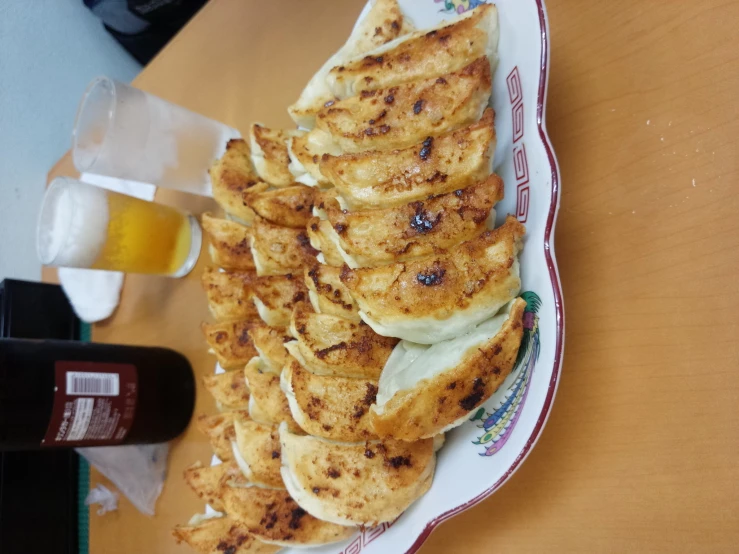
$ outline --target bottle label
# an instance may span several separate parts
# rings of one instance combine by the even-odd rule
[[[117,444],[123,441],[129,432],[134,419],[138,394],[138,383],[136,366],[129,364],[65,361],[57,361],[55,365],[55,386],[53,407],[49,425],[41,446],[92,446]]]

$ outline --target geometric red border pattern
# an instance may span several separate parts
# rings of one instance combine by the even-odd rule
[[[517,104],[513,105],[512,109],[513,129],[513,142],[515,143],[523,138],[524,128],[524,105],[522,101]]]
[[[513,162],[515,179],[518,184],[525,184],[529,182],[528,164],[525,144],[519,145],[513,147]]]
[[[513,159],[517,193],[516,206],[516,217],[522,223],[526,223],[528,218],[530,191],[528,162],[524,143],[516,144],[524,137],[524,113],[523,90],[519,71],[516,65],[507,76],[506,81],[509,97],[511,103],[513,146]]]
[[[518,104],[518,101],[522,99],[523,95],[521,84],[520,77],[517,66],[514,68],[506,79],[509,94],[509,98],[512,105]]]
[[[395,522],[384,523],[372,528],[362,528],[361,533],[341,552],[338,554],[358,554],[369,544],[381,535],[395,523]]]

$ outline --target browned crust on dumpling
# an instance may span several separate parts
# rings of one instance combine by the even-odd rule
[[[285,188],[263,191],[256,191],[248,190],[243,193],[243,202],[262,218],[274,224],[287,227],[298,228],[303,230],[312,216],[312,211],[316,189],[302,184],[296,184]]]
[[[341,153],[332,143],[331,136],[322,131],[314,130],[303,135],[297,136],[291,139],[289,151],[290,156],[301,165],[306,173],[312,177],[317,182],[318,186],[325,186],[329,184],[327,180],[321,173],[319,167],[321,156],[328,150],[337,153]]]
[[[207,342],[222,368],[226,370],[242,369],[258,353],[248,332],[255,323],[251,321],[236,321],[209,323],[202,323],[201,328]]]
[[[325,189],[321,189],[317,191],[315,199],[315,205],[318,210],[325,210],[327,206],[335,207],[340,210],[341,206],[338,200],[339,193],[338,188],[332,187]]]
[[[287,399],[280,387],[280,375],[266,371],[266,369],[256,357],[246,366],[244,373],[250,393],[249,414],[250,418],[259,423],[267,425],[276,425],[284,421],[288,424],[289,428],[294,431],[301,430],[291,415]]]
[[[329,523],[316,519],[301,508],[285,490],[268,489],[252,486],[235,486],[225,485],[223,492],[224,504],[229,515],[244,524],[259,540],[285,546],[296,545],[318,545],[336,542],[349,538],[357,529]],[[243,479],[238,485],[246,485]]]
[[[372,91],[364,91],[358,96],[341,100],[319,112],[316,121],[317,128],[329,133],[344,152],[355,152],[372,149],[381,150],[407,147],[422,141],[427,137],[440,134],[469,124],[479,119],[487,105],[491,89],[491,69],[487,58],[482,56],[460,70],[443,76]]]
[[[225,410],[248,409],[249,393],[242,371],[228,371],[219,374],[207,375],[202,377],[204,387]]]
[[[258,313],[252,301],[251,284],[256,278],[256,274],[252,272],[239,271],[221,272],[212,267],[206,267],[203,271],[201,281],[207,297],[210,310],[213,316],[219,321],[246,320],[258,317]]]
[[[408,148],[344,154],[339,156],[323,155],[320,164],[320,171],[339,191],[350,208],[365,209],[396,206],[463,188],[484,179],[490,172],[491,160],[496,142],[494,125],[495,113],[490,108],[485,111],[481,120],[461,129],[435,137],[426,137],[420,142]]]
[[[225,269],[254,271],[255,267],[250,248],[250,231],[248,227],[236,222],[214,217],[207,212],[202,215],[201,221],[203,229],[209,239],[209,252],[213,263]]]
[[[495,230],[487,231],[478,237],[444,253],[419,260],[397,263],[376,268],[344,269],[341,279],[357,302],[361,310],[377,321],[431,317],[442,320],[481,302],[489,294],[499,301],[501,284],[510,282],[511,286],[502,288],[519,290],[520,282],[511,272],[525,232],[524,226],[510,215],[505,224]]]
[[[287,326],[294,308],[297,304],[308,301],[308,291],[300,273],[293,274],[259,277],[251,284],[254,298],[260,300],[264,307],[264,311],[261,315],[267,324],[273,326]]]
[[[373,53],[332,68],[327,77],[329,87],[339,97],[353,96],[364,90],[370,90],[388,87],[425,78],[435,77],[458,70],[465,66],[469,60],[485,56],[488,43],[487,30],[478,26],[487,12],[496,9],[490,5],[483,5],[453,23],[429,32],[419,31],[396,46],[378,54]]]
[[[317,217],[313,217],[306,228],[306,232],[312,247],[321,253],[326,264],[335,267],[341,267],[344,261],[335,244],[329,240],[325,232],[330,226],[330,222],[321,219]]]
[[[212,415],[198,415],[196,422],[197,428],[208,437],[215,454],[224,462],[231,460],[233,456],[232,452],[231,441],[235,440],[234,421],[234,412],[223,412],[223,413]]]
[[[317,252],[311,245],[305,229],[296,229],[273,224],[260,217],[254,217],[251,247],[259,275],[282,275],[302,269],[303,265],[313,263]]]
[[[221,464],[210,466],[205,466],[198,461],[184,470],[183,475],[186,482],[195,493],[215,510],[221,512],[225,510],[220,497],[220,493],[221,481],[225,473],[226,468],[226,464]]]
[[[397,0],[376,0],[367,14],[357,25],[346,43],[337,54],[340,61],[347,60],[384,44],[413,30],[411,25],[404,19]],[[324,84],[326,75],[331,67],[329,60],[310,81],[298,100],[292,105],[288,107],[288,111],[295,122],[305,127],[309,128],[313,126],[315,115],[327,102],[331,102],[333,98],[328,87]],[[322,85],[320,93],[315,92],[316,80]],[[335,56],[330,59],[336,60]]]
[[[341,282],[340,278],[341,268],[317,263],[304,269],[304,281],[309,291],[309,296],[313,307],[316,312],[342,317],[356,322],[360,321],[357,306],[346,287]]]
[[[259,322],[250,328],[249,334],[258,353],[264,364],[274,373],[279,373],[287,362],[289,354],[283,345],[293,339],[286,327],[273,327]]]
[[[290,331],[297,340],[298,359],[305,362],[305,366],[315,373],[326,375],[339,375],[347,377],[377,380],[398,339],[377,335],[365,322],[355,322],[332,315],[312,313],[305,304],[295,307],[290,324]],[[292,353],[291,347],[292,343],[287,343],[288,350]]]
[[[288,168],[289,159],[286,141],[299,132],[267,128],[260,124],[256,123],[251,126],[250,136],[254,153],[254,166],[257,174],[265,181],[274,186],[281,187],[290,185],[294,180]],[[256,145],[261,151],[263,160],[258,160]]]
[[[460,363],[453,370],[445,371],[430,379],[423,379],[412,389],[399,392],[386,402],[381,413],[372,408],[370,414],[372,428],[380,436],[412,441],[433,436],[469,413],[486,401],[500,386],[513,369],[523,334],[523,316],[526,302],[519,298],[514,301],[507,319],[498,333],[488,341],[466,352]]]
[[[213,196],[216,202],[228,213],[246,222],[252,221],[253,211],[242,203],[242,193],[251,188],[257,186],[262,189],[266,189],[268,185],[264,183],[256,176],[251,159],[251,153],[248,143],[242,139],[230,139],[227,144],[226,151],[222,157],[213,164],[209,171],[212,183]]]
[[[356,33],[352,34],[354,54],[360,54],[382,45],[412,31],[412,25],[405,19],[399,6],[397,0],[376,0],[372,5],[366,17],[362,19],[356,29]]]
[[[290,406],[294,418],[306,433],[337,441],[360,442],[377,438],[369,424],[369,407],[375,402],[377,391],[377,380],[373,380],[317,375],[304,368],[292,357],[283,370],[282,379],[283,387],[288,386],[294,398],[294,402]]]
[[[350,212],[330,207],[326,208],[327,215],[342,248],[360,267],[375,266],[427,256],[455,246],[476,236],[486,229],[486,221],[494,204],[503,198],[503,181],[496,175],[491,175],[485,181],[468,188],[393,208],[355,212]]]
[[[284,488],[280,472],[281,463],[280,456],[281,450],[278,431],[276,426],[260,424],[243,415],[237,415],[234,421],[237,447],[242,457],[248,465],[252,475],[247,476],[250,481],[269,487]]]
[[[435,457],[432,438],[411,443],[389,439],[379,442],[352,444],[331,442],[312,436],[295,436],[280,429],[282,448],[284,479],[288,490],[304,509],[322,519],[346,525],[357,524],[372,526],[395,519],[430,488],[435,468]]]
[[[178,543],[185,542],[197,552],[201,554],[271,554],[278,551],[280,547],[262,542],[249,532],[247,527],[226,515],[221,517],[209,518],[195,525],[179,525],[174,528],[172,533]]]

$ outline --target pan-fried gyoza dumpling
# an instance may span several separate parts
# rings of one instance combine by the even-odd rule
[[[220,409],[227,410],[232,410],[247,409],[249,401],[249,392],[242,371],[230,371],[221,373],[203,376],[203,383],[205,387],[215,399]]]
[[[303,230],[311,217],[315,192],[314,188],[299,184],[279,189],[260,191],[247,190],[243,195],[243,202],[262,218],[273,224],[288,227],[298,228]]]
[[[290,331],[297,340],[284,344],[289,352],[306,368],[319,375],[333,375],[366,379],[378,379],[381,371],[397,342],[394,338],[381,336],[375,333],[369,326],[362,322],[355,322],[327,314],[317,314],[310,311],[306,305],[298,305],[294,311],[290,324]]]
[[[467,333],[479,323],[488,318],[518,294],[521,285],[517,255],[521,247],[526,228],[510,215],[505,224],[494,230],[485,232],[478,237],[451,249],[427,258],[373,268],[347,269],[341,274],[342,281],[347,287],[359,306],[362,319],[381,335],[396,337],[422,344],[432,344]]]
[[[202,323],[201,328],[212,353],[216,356],[221,367],[226,370],[242,369],[258,352],[249,335],[249,329],[255,324],[249,321],[228,321],[230,322]]]
[[[312,436],[298,436],[290,433],[286,426],[280,426],[280,437],[282,448],[282,477],[288,492],[303,509],[317,518],[342,525],[361,525],[372,526],[395,519],[430,488],[435,468],[434,439],[421,440],[411,443],[392,440],[356,444],[335,442]]]
[[[286,490],[259,487],[251,483],[243,476],[235,476],[225,482],[223,489],[223,499],[229,516],[244,524],[255,537],[264,542],[285,547],[296,546],[314,546],[332,543],[347,539],[355,532],[355,528],[338,525],[320,520],[310,515],[295,502]]]
[[[220,497],[220,493],[221,481],[225,473],[227,465],[225,463],[209,466],[205,466],[200,462],[196,462],[184,470],[184,479],[190,487],[195,493],[215,510],[221,512],[225,510]]]
[[[480,57],[462,69],[443,76],[371,91],[363,91],[361,95],[341,100],[319,112],[316,122],[317,128],[329,133],[343,152],[358,152],[366,150],[384,150],[407,147],[424,141],[427,137],[437,135],[462,127],[480,119],[488,103],[491,90],[491,71],[487,58]]]
[[[286,327],[272,327],[265,324],[255,324],[250,328],[249,333],[258,355],[269,371],[279,374],[287,361],[289,355],[284,345],[287,342],[293,340]]]
[[[435,137],[425,137],[422,142],[408,148],[384,151],[371,151],[338,156],[324,155],[320,162],[320,172],[338,189],[347,209],[366,209],[395,206],[464,188],[473,183],[481,181],[491,173],[496,141],[493,109],[486,109],[481,120],[461,129]]]
[[[233,139],[228,141],[226,151],[222,157],[213,164],[209,171],[212,183],[212,190],[215,201],[229,214],[245,222],[250,222],[253,216],[252,210],[242,203],[242,193],[255,186],[261,190],[268,188],[268,184],[261,181],[256,175],[252,165],[250,147],[244,139]]]
[[[237,271],[229,272],[220,272],[216,268],[206,267],[203,272],[201,281],[207,297],[211,314],[219,321],[244,320],[252,319],[258,317],[258,312],[252,300],[251,283],[256,279],[256,275],[252,272]]]
[[[251,250],[258,275],[283,275],[302,268],[303,265],[314,262],[317,253],[311,245],[305,229],[296,229],[273,224],[259,217],[255,217],[253,224],[251,238]]]
[[[331,226],[327,220],[322,220],[317,217],[313,217],[310,221],[306,231],[311,246],[318,251],[317,260],[330,266],[341,267],[344,263],[343,258],[335,243],[330,240]]]
[[[234,459],[243,473],[250,482],[264,487],[284,489],[280,472],[280,442],[277,427],[258,423],[240,414],[234,418],[234,426],[236,439],[232,444]]]
[[[341,282],[340,278],[341,268],[318,263],[304,269],[304,281],[308,289],[309,298],[315,312],[341,317],[356,322],[360,321],[358,307],[349,293],[348,289]]]
[[[286,397],[280,387],[280,374],[271,373],[257,356],[245,367],[244,374],[250,391],[249,410],[248,415],[254,421],[267,425],[276,425],[285,420],[293,431],[298,431],[300,428],[292,417]]]
[[[522,320],[526,302],[519,298],[512,302],[503,313],[483,322],[469,333],[450,340],[427,346],[402,341],[396,348],[384,369],[380,381],[376,404],[371,407],[371,421],[373,430],[381,436],[411,441],[434,436],[463,423],[472,411],[488,399],[498,388],[511,371],[515,362],[523,334]]]
[[[469,188],[414,202],[399,207],[355,212],[349,212],[327,206],[326,211],[330,227],[323,225],[347,265],[352,268],[376,266],[428,256],[473,238],[484,231],[493,206],[503,197],[503,182],[497,175],[492,175],[484,181]]]
[[[288,326],[295,304],[308,300],[307,289],[299,274],[293,274],[259,277],[252,285],[254,303],[262,320],[268,325],[279,327]]]
[[[359,442],[376,438],[369,425],[369,406],[374,403],[377,390],[377,380],[370,380],[333,376],[317,375],[303,368],[296,359],[292,357],[281,373],[281,386],[288,399],[289,405],[294,419],[306,433],[338,441]]]
[[[339,51],[329,58],[308,83],[295,104],[291,105],[288,109],[289,114],[298,125],[308,129],[314,126],[316,113],[334,98],[326,83],[326,77],[330,69],[336,65],[388,42],[413,30],[412,26],[404,20],[400,9],[396,0],[373,0],[370,10],[367,14],[354,28],[349,38]]]
[[[264,543],[248,532],[248,528],[234,519],[221,513],[210,515],[195,515],[187,525],[178,525],[173,530],[173,535],[178,543],[185,542],[200,554],[271,554],[280,550],[280,546]]]
[[[237,222],[214,217],[206,211],[201,218],[203,230],[209,238],[209,253],[214,264],[225,269],[254,271],[255,267],[250,248],[250,232],[249,228]]]
[[[331,69],[327,77],[327,82],[333,94],[342,99],[357,95],[366,90],[385,88],[411,81],[436,77],[459,70],[471,60],[485,55],[490,61],[492,70],[497,59],[497,48],[499,35],[497,11],[494,5],[487,4],[478,7],[450,21],[446,21],[431,29],[424,29],[399,38]]]
[[[288,140],[287,145],[290,159],[289,170],[297,182],[313,187],[324,187],[330,184],[321,173],[319,167],[320,159],[323,154],[341,155],[341,149],[334,143],[330,134],[318,129],[314,129],[303,135],[294,137]]]
[[[326,207],[329,206],[338,209],[349,209],[349,207],[339,193],[337,188],[333,187],[334,188],[324,189],[317,193],[313,211],[313,215],[320,220],[327,220]]]
[[[235,412],[225,412],[215,415],[199,415],[196,422],[198,429],[208,437],[214,452],[219,459],[225,462],[232,459],[232,453],[231,442],[235,440],[234,421]]]
[[[289,160],[286,140],[304,133],[302,131],[292,130],[283,130],[271,129],[256,123],[250,129],[250,139],[252,162],[259,177],[271,185],[278,187],[284,187],[293,183],[294,179],[288,168]]]

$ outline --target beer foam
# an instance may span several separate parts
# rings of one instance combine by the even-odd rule
[[[109,215],[106,189],[66,179],[49,191],[40,215],[37,246],[39,258],[42,264],[86,268],[91,266],[100,255],[107,238]]]

